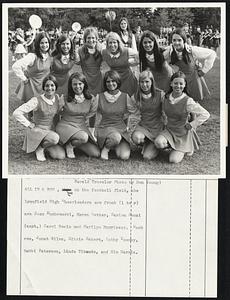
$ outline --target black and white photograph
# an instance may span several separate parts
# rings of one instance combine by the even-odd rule
[[[4,7],[3,23],[5,68],[3,78],[5,91],[3,105],[4,113],[4,175],[79,175],[84,174],[174,176],[224,176],[225,168],[226,115],[225,108],[225,24],[224,5],[219,3],[177,4],[173,3],[119,4],[108,3],[87,5],[83,4],[10,4]]]
[[[225,2],[64,3],[3,3],[2,8],[2,179],[2,198],[0,210],[1,228],[6,231],[1,237],[5,255],[0,255],[4,280],[0,280],[6,296],[35,297],[43,296],[64,297],[150,297],[222,298],[227,254],[222,251],[227,239],[227,190],[228,166],[226,157],[228,118],[226,91],[226,51],[227,37],[226,13],[229,8]]]

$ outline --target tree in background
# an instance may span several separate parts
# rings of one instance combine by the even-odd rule
[[[160,27],[182,26],[186,23],[195,26],[199,25],[202,29],[212,25],[215,28],[220,29],[220,8],[203,8],[205,7],[197,8],[155,8],[150,7],[144,8],[122,8],[9,8],[9,30],[14,30],[19,27],[26,30],[30,27],[28,20],[30,15],[35,14],[39,15],[43,22],[42,29],[49,30],[61,27],[65,31],[71,30],[71,26],[73,22],[79,22],[83,28],[87,26],[95,26],[99,28],[103,28],[109,31],[109,22],[105,19],[105,14],[108,9],[115,11],[116,15],[116,19],[113,23],[113,30],[118,30],[118,21],[123,16],[128,18],[133,31],[139,24],[143,30],[148,29],[159,35]]]
[[[191,10],[191,8],[169,8],[168,11],[168,18],[170,19],[171,23],[171,25],[178,27],[182,27],[185,23],[192,24],[194,18],[193,14]]]
[[[220,30],[220,25],[221,13],[220,8],[191,8],[191,10],[193,13],[194,17],[194,21],[193,25],[196,26],[200,26],[203,31],[207,26],[209,27],[218,28],[216,29]]]

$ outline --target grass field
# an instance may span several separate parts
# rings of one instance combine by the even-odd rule
[[[77,158],[73,160],[67,158],[61,161],[48,159],[44,162],[38,162],[35,157],[34,153],[30,154],[26,154],[22,149],[25,128],[13,119],[12,113],[21,103],[16,97],[14,92],[19,82],[19,80],[11,70],[11,58],[10,56],[9,77],[9,149],[8,174],[27,175],[36,174],[57,175],[98,174],[115,174],[128,175],[132,174],[141,175],[189,175],[204,174],[211,175],[220,173],[220,60],[217,58],[212,69],[205,77],[211,93],[211,99],[205,100],[201,103],[211,114],[210,119],[197,130],[202,143],[200,149],[194,153],[193,157],[185,157],[182,162],[176,165],[168,163],[168,154],[162,151],[154,161],[143,161],[141,154],[139,149],[134,148],[129,161],[122,161],[117,159],[112,152],[110,161],[104,161],[100,159],[89,158],[82,153],[77,152]]]

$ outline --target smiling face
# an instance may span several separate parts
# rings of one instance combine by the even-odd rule
[[[106,85],[107,89],[109,92],[113,92],[117,90],[118,86],[116,81],[113,79],[109,77],[108,77],[106,81]]]
[[[40,47],[40,51],[44,53],[46,53],[49,49],[49,42],[47,38],[45,37],[43,38],[42,38],[39,45]]]
[[[88,34],[86,38],[86,42],[85,42],[87,47],[91,48],[95,48],[97,41],[97,40],[96,36],[92,33]]]
[[[48,98],[52,98],[54,96],[56,89],[56,87],[53,81],[51,80],[47,80],[44,86],[45,96]]]
[[[62,42],[60,48],[61,48],[61,52],[65,55],[69,54],[71,47],[71,43],[69,39],[66,39],[66,40]]]
[[[173,95],[174,97],[178,97],[181,96],[186,85],[185,79],[183,78],[174,78],[170,85],[171,85],[173,91]]]
[[[142,42],[143,47],[146,52],[152,52],[154,47],[154,41],[147,37],[144,37],[143,41]]]
[[[84,87],[84,83],[81,81],[75,78],[73,78],[72,83],[72,88],[73,90],[76,95],[81,95],[83,93]]]
[[[120,23],[120,27],[122,31],[125,30],[127,30],[127,26],[128,26],[127,22],[124,20],[123,19]]]
[[[182,51],[184,48],[184,42],[182,38],[179,34],[173,34],[172,39],[172,44],[174,48],[178,51]]]
[[[119,47],[118,42],[117,40],[110,38],[108,41],[108,48],[111,53],[115,53],[117,52]]]
[[[150,93],[151,89],[152,83],[151,79],[147,77],[140,79],[140,88],[142,92],[146,94]]]

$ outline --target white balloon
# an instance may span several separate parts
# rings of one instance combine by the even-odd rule
[[[31,15],[29,19],[29,22],[31,26],[33,29],[37,29],[41,27],[42,26],[42,22],[41,18],[37,15]]]
[[[106,19],[112,21],[114,21],[116,17],[116,13],[114,11],[110,11],[110,10],[106,12],[105,15]]]
[[[72,25],[72,27],[73,31],[78,32],[81,28],[81,24],[77,22],[74,22]]]

